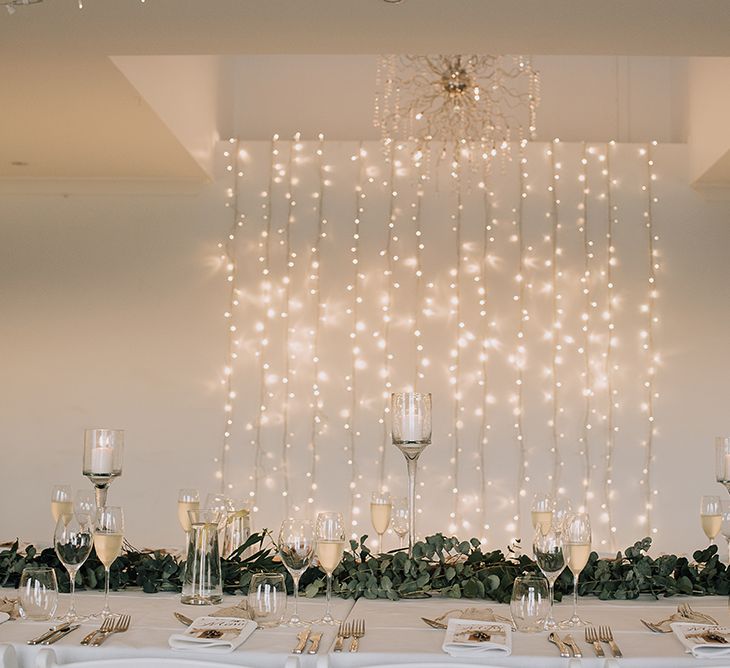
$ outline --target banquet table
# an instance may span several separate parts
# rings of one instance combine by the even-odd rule
[[[509,606],[486,601],[435,597],[430,599],[390,601],[384,600],[333,600],[333,612],[338,618],[366,620],[366,635],[360,640],[360,653],[333,653],[335,628],[314,626],[313,631],[324,631],[319,655],[299,657],[301,668],[361,668],[393,664],[421,666],[438,663],[534,668],[578,666],[594,668],[618,665],[627,668],[730,667],[730,659],[697,659],[685,653],[678,640],[671,634],[653,634],[643,627],[639,619],[657,620],[675,612],[679,603],[687,602],[695,609],[710,614],[722,624],[730,624],[728,601],[723,597],[689,597],[652,600],[600,602],[594,599],[580,599],[580,613],[592,623],[610,625],[625,657],[612,664],[596,657],[580,631],[572,632],[583,653],[583,660],[571,662],[560,657],[555,646],[547,642],[547,633],[513,633],[513,655],[453,659],[441,650],[444,632],[425,626],[420,617],[433,618],[449,610],[471,607],[490,608],[497,614],[509,617]],[[92,621],[52,646],[60,663],[105,658],[164,657],[208,659],[216,662],[267,668],[284,667],[296,642],[297,629],[282,627],[257,631],[233,653],[182,652],[170,650],[168,636],[184,628],[173,616],[174,610],[193,617],[211,612],[219,606],[197,608],[180,604],[179,595],[163,593],[153,595],[128,591],[113,594],[111,601],[114,611],[132,614],[132,623],[128,632],[110,637],[101,648],[81,647],[78,640],[100,623]],[[39,649],[25,642],[48,628],[48,623],[17,620],[0,624],[0,642],[14,645],[20,668],[32,667]],[[99,611],[103,601],[95,591],[78,594],[78,607],[81,614]],[[324,599],[300,599],[300,611],[304,619],[319,617],[324,611]],[[556,606],[556,618],[561,619],[570,616],[571,603],[564,601]],[[225,597],[222,605],[232,605],[240,597]],[[610,657],[608,646],[604,644],[605,653]]]

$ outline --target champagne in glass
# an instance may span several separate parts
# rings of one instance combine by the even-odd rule
[[[403,549],[404,545],[404,538],[408,535],[409,525],[408,502],[407,498],[403,497],[404,498],[398,498],[393,501],[392,518],[391,517],[393,531],[398,535],[400,542],[400,549]]]
[[[425,448],[431,443],[432,428],[431,407],[432,409],[431,394],[406,392],[391,394],[392,442],[400,449],[406,459],[408,475],[409,546],[408,553],[412,556],[416,535],[415,519],[416,479],[418,459]]]
[[[124,523],[123,512],[120,507],[106,507],[98,509],[93,528],[93,543],[98,557],[105,569],[105,590],[104,607],[101,613],[102,617],[107,618],[111,613],[108,600],[109,596],[110,567],[121,553],[124,533]]]
[[[570,628],[585,626],[586,622],[577,615],[577,607],[579,576],[585,567],[590,557],[592,540],[590,519],[588,513],[575,513],[567,516],[564,522],[562,534],[563,540],[563,548],[566,562],[574,578],[573,605],[573,613],[571,618],[561,623],[561,627]]]
[[[379,548],[381,553],[384,551],[383,546],[383,541],[384,535],[390,524],[392,512],[392,500],[390,494],[374,492],[371,495],[371,502],[370,507],[372,524],[379,537]]]
[[[70,520],[73,514],[72,488],[68,485],[55,485],[52,490],[51,499],[51,510],[55,525],[62,516],[68,521]]]
[[[65,517],[59,517],[54,534],[54,546],[57,556],[68,572],[69,576],[71,596],[69,610],[62,620],[69,622],[79,620],[75,605],[75,580],[76,574],[88,557],[91,551],[93,542],[91,525],[87,522],[85,516],[79,517],[74,515],[67,522]]]
[[[345,545],[345,526],[342,514],[334,512],[323,512],[317,514],[316,527],[316,537],[317,545],[316,550],[320,566],[325,571],[327,578],[326,601],[326,611],[324,617],[315,623],[334,625],[341,623],[332,617],[331,610],[331,600],[332,576],[333,572],[341,561]]]
[[[553,616],[554,590],[554,584],[565,566],[564,548],[561,533],[556,526],[551,523],[547,524],[547,530],[543,523],[539,522],[536,526],[533,547],[534,556],[538,565],[548,582],[549,586],[549,613],[544,625],[545,630],[554,630],[559,627]]]
[[[546,532],[549,531],[552,523],[554,502],[552,496],[549,494],[538,493],[534,497],[531,508],[531,516],[533,531],[539,526]]]
[[[283,563],[293,578],[294,604],[294,612],[286,625],[296,627],[310,624],[301,620],[298,613],[298,595],[299,583],[301,576],[311,564],[315,551],[315,530],[312,522],[308,520],[287,519],[283,522],[280,529],[278,551]]]
[[[710,545],[715,544],[715,539],[720,532],[722,525],[722,514],[719,496],[702,496],[701,501],[700,516],[702,529],[710,541]]]
[[[178,520],[183,530],[186,534],[191,530],[191,525],[188,510],[200,510],[200,495],[198,489],[180,489],[178,495]]]

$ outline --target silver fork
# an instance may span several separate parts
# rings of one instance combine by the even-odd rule
[[[605,625],[601,625],[598,630],[598,634],[601,641],[608,643],[611,649],[612,653],[614,657],[619,658],[623,656],[617,644],[614,639],[612,632],[609,626]]]
[[[100,627],[96,629],[84,637],[80,642],[81,645],[89,645],[94,638],[100,633],[105,633],[111,629],[116,620],[116,616],[111,616],[104,619]]]
[[[333,651],[336,652],[342,652],[344,640],[352,636],[349,623],[341,622],[337,635],[335,645]]]
[[[595,628],[590,626],[585,628],[585,641],[593,645],[594,651],[597,657],[604,657],[605,655],[600,643],[597,632]]]
[[[353,638],[349,652],[357,652],[359,649],[359,641],[365,634],[365,624],[364,619],[354,621],[352,629],[352,634]]]
[[[91,646],[100,646],[111,634],[126,632],[128,630],[131,619],[130,615],[126,614],[117,618],[111,629],[98,635],[91,644]]]

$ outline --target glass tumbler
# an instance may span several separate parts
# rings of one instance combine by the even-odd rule
[[[532,633],[543,631],[550,607],[548,583],[545,577],[532,575],[528,575],[515,578],[510,605],[511,616],[518,631]]]
[[[285,614],[287,603],[287,596],[283,574],[269,573],[257,573],[252,576],[248,596],[248,607],[252,618],[257,624],[259,628],[270,628],[278,626],[282,623]]]
[[[56,575],[54,569],[47,567],[27,567],[22,570],[19,589],[19,611],[22,618],[34,621],[43,621],[50,620],[55,615],[58,603],[58,588]]]
[[[218,537],[220,512],[206,509],[188,511],[191,528],[188,534],[188,545],[183,582],[181,600],[182,604],[199,605],[219,604],[222,599],[222,576]]]

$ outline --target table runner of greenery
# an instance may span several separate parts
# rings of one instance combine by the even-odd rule
[[[506,554],[499,550],[486,551],[477,538],[465,541],[435,533],[414,545],[413,558],[401,550],[374,555],[365,544],[367,536],[352,541],[333,577],[333,594],[345,598],[386,598],[392,600],[440,595],[456,598],[481,598],[504,603],[509,601],[514,578],[525,572],[539,572],[536,562],[516,548],[509,548]],[[678,595],[727,595],[730,591],[730,569],[720,562],[716,545],[694,552],[693,560],[668,554],[653,558],[648,554],[652,539],[646,537],[612,558],[601,558],[593,551],[580,577],[579,594],[602,599],[634,599],[643,593],[656,597]],[[139,587],[146,593],[181,591],[184,561],[164,551],[141,551],[127,548],[111,567],[111,588]],[[221,563],[226,593],[246,593],[253,572],[287,572],[278,557],[270,531],[255,534],[235,553]],[[61,591],[68,591],[70,578],[51,547],[38,552],[32,545],[20,552],[17,540],[12,546],[0,552],[0,586],[17,587],[23,567],[34,565],[52,566],[56,571]],[[76,585],[78,589],[103,589],[105,570],[93,551],[90,557],[77,574]],[[306,596],[313,597],[324,592],[326,575],[319,568],[313,567],[305,572],[299,585]],[[572,591],[572,576],[566,568],[556,583],[556,599]],[[291,578],[287,576],[289,591],[293,588]]]

